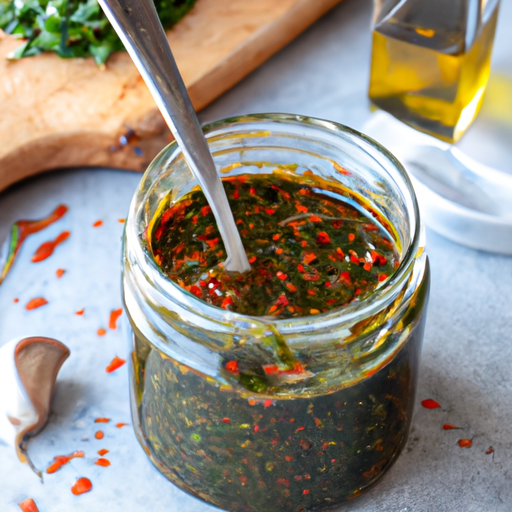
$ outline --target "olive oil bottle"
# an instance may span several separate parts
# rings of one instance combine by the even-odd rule
[[[375,0],[375,7],[369,96],[374,104],[415,128],[449,142],[455,142],[463,135],[477,115],[482,102],[490,70],[490,60],[500,0]]]

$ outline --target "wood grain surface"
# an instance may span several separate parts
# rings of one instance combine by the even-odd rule
[[[99,68],[92,59],[61,59],[50,53],[11,62],[6,58],[21,42],[0,32],[0,190],[23,178],[54,168],[81,166],[105,166],[141,171],[170,140],[170,135],[145,85],[127,54],[122,52],[113,55],[104,68]],[[200,110],[266,60],[341,0],[198,0],[191,12],[168,33],[169,41],[196,110]],[[128,144],[120,143],[123,135],[128,136]]]

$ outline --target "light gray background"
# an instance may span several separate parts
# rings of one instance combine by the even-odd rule
[[[115,354],[127,358],[129,351],[119,329],[99,338],[95,330],[107,326],[109,312],[121,305],[119,289],[121,223],[140,176],[119,171],[101,170],[75,170],[48,174],[12,187],[0,196],[0,240],[6,237],[10,224],[20,218],[36,218],[47,215],[59,202],[67,203],[71,210],[62,220],[27,241],[11,274],[0,289],[0,345],[17,336],[46,335],[59,339],[71,347],[72,355],[61,371],[50,421],[45,431],[31,442],[29,451],[37,467],[46,468],[54,456],[84,449],[87,458],[76,459],[41,483],[25,465],[19,464],[12,449],[0,443],[0,511],[16,511],[18,502],[32,496],[42,512],[97,511],[122,512],[151,511],[209,512],[215,509],[184,494],[166,480],[152,467],[136,440],[130,425],[118,430],[112,423],[130,421],[126,366],[111,375],[104,370]],[[432,272],[432,288],[413,428],[406,450],[378,486],[343,510],[353,512],[512,511],[512,258],[464,249],[427,230]],[[371,114],[366,96],[369,64],[371,4],[370,0],[347,0],[201,114],[202,122],[248,112],[291,112],[326,118],[360,128]],[[463,141],[461,147],[480,160],[511,171],[512,126],[497,128],[487,119],[485,112]],[[505,75],[512,85],[512,0],[503,0],[499,21],[491,82]],[[35,248],[67,228],[73,234],[50,259],[37,264],[29,263]],[[94,484],[93,492],[77,497],[70,493],[71,484],[79,477],[88,476]],[[23,309],[27,301],[37,295],[47,297],[49,305],[30,312]],[[109,448],[110,468],[94,466],[97,449]],[[443,408],[428,411],[419,404],[424,398],[437,399]],[[464,450],[456,444],[461,436],[473,439],[473,447]],[[93,421],[100,416],[113,418],[109,425],[95,425]],[[456,424],[464,430],[442,431],[443,422]],[[102,442],[92,436],[99,426],[106,433]],[[56,268],[67,269],[61,280],[55,278]],[[510,96],[502,98],[504,109],[511,109]],[[91,225],[100,218],[105,224],[98,229]],[[492,444],[495,455],[484,453]],[[74,314],[85,307],[84,317]]]

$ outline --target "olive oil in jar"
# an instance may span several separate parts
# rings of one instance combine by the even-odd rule
[[[498,1],[444,0],[414,1],[408,0],[397,3],[396,8],[384,10],[384,6],[377,14],[373,32],[371,73],[369,95],[374,104],[415,128],[449,142],[455,142],[465,133],[478,113],[482,102],[490,70],[490,59],[498,12]]]

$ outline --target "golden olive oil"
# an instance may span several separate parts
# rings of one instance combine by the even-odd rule
[[[490,60],[498,10],[498,2],[495,8],[481,24],[476,26],[473,37],[466,32],[467,27],[452,25],[448,31],[443,24],[443,15],[439,11],[435,22],[426,26],[399,23],[391,16],[375,26],[373,34],[371,70],[369,96],[374,104],[415,128],[449,142],[455,142],[463,135],[476,116],[481,105],[490,70]]]

